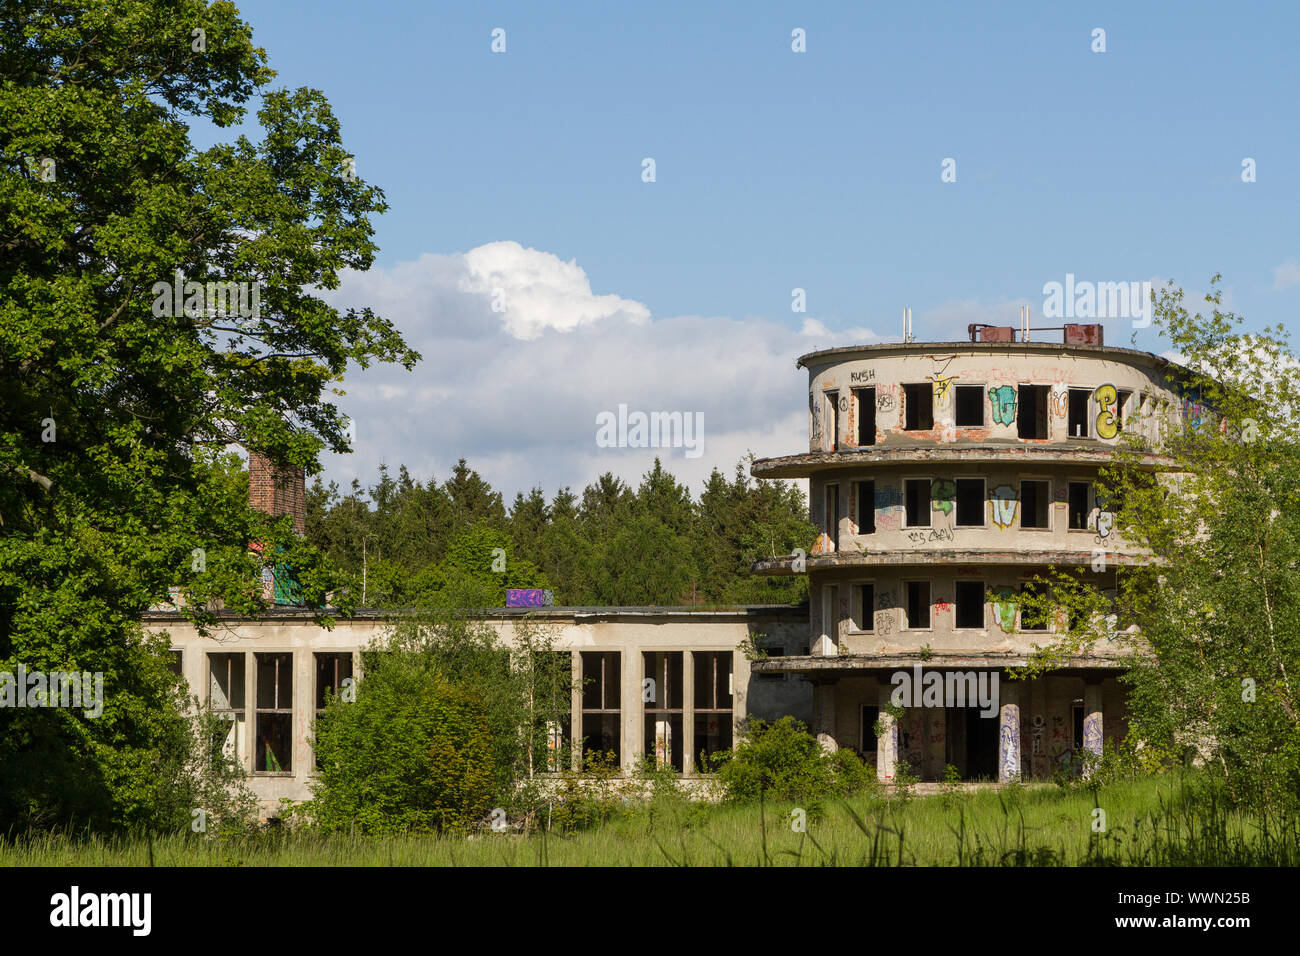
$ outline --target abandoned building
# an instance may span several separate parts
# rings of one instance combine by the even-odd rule
[[[1011,681],[1006,669],[1024,666],[1035,645],[1047,645],[1055,621],[1022,608],[1017,599],[1052,568],[1078,568],[1097,588],[1114,596],[1116,568],[1144,557],[1118,538],[1114,511],[1098,492],[1097,479],[1123,431],[1154,439],[1159,415],[1184,414],[1166,360],[1150,353],[1104,346],[1099,325],[1066,325],[1063,342],[1021,341],[1012,327],[971,326],[969,342],[888,344],[823,350],[802,356],[797,364],[809,372],[809,452],[754,462],[752,472],[761,478],[808,478],[811,514],[821,533],[811,552],[759,563],[758,573],[810,575],[809,653],[757,661],[752,673],[800,675],[813,683],[813,730],[827,748],[849,747],[875,760],[880,779],[892,778],[902,760],[923,780],[941,780],[950,764],[966,779],[1051,779],[1053,772],[1125,735],[1127,714],[1118,649],[1105,637],[1091,654],[1037,679]],[[1112,613],[1100,626],[1127,630],[1127,623]],[[1141,465],[1156,470],[1167,462],[1151,453]],[[890,701],[906,705],[899,717],[885,711]]]
[[[483,616],[509,642],[523,614],[554,627],[575,681],[570,710],[552,734],[583,749],[611,751],[627,773],[648,753],[690,777],[700,755],[734,746],[737,725],[749,714],[773,719],[788,713],[807,722],[826,748],[851,748],[873,763],[881,780],[893,779],[902,760],[923,780],[941,779],[950,764],[966,779],[1045,778],[1127,730],[1119,654],[1099,650],[1033,681],[1007,679],[1054,625],[1024,613],[1016,601],[1034,575],[1053,567],[1085,567],[1103,588],[1114,587],[1115,567],[1142,557],[1119,540],[1095,482],[1122,431],[1150,429],[1155,416],[1178,406],[1167,361],[1149,353],[1101,345],[1101,326],[1065,326],[1063,342],[1018,341],[1015,329],[972,326],[970,342],[889,344],[824,350],[797,359],[809,375],[809,452],[754,462],[757,478],[808,478],[810,509],[821,533],[810,552],[759,562],[760,574],[809,574],[810,606],[700,610],[682,607],[500,608]],[[310,796],[312,723],[327,694],[360,674],[361,654],[388,626],[383,614],[365,610],[325,631],[302,609],[284,605],[256,619],[225,617],[214,635],[202,638],[179,612],[159,606],[146,614],[149,629],[167,632],[177,668],[203,704],[231,721],[227,745],[243,763],[264,806]],[[264,458],[250,455],[250,494],[256,507],[302,520],[302,475],[274,474]],[[885,711],[895,693],[903,693],[899,720]],[[277,580],[266,580],[267,594],[287,605]],[[658,689],[652,701],[642,692],[648,678]]]

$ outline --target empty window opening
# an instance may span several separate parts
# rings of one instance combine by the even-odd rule
[[[832,585],[823,589],[823,638],[833,646],[838,645],[840,617],[839,598],[839,591],[838,586]]]
[[[929,527],[931,523],[931,506],[930,502],[931,484],[931,479],[907,479],[904,483],[905,513],[906,526],[911,527]]]
[[[960,580],[955,583],[955,627],[981,629],[985,627],[985,582]]]
[[[169,661],[168,666],[170,671],[177,676],[183,676],[183,650],[171,649],[169,652]]]
[[[256,707],[254,771],[267,773],[292,772],[293,658],[291,653],[258,653],[256,657]]]
[[[905,420],[904,430],[928,430],[933,428],[933,387],[929,382],[917,384],[903,384]]]
[[[983,427],[985,423],[985,389],[983,385],[957,385],[955,389],[955,426],[960,427]]]
[[[1023,439],[1046,439],[1048,435],[1047,427],[1048,421],[1048,386],[1022,385],[1018,388],[1018,408],[1017,417],[1019,437]]]
[[[621,761],[621,656],[619,652],[581,652],[582,696],[581,716],[584,754],[589,765],[594,760],[607,762],[616,769]]]
[[[1070,530],[1087,530],[1090,510],[1090,482],[1070,482],[1068,488],[1068,504],[1069,522],[1068,526]]]
[[[985,483],[984,479],[956,479],[956,512],[955,523],[959,526],[982,526],[986,524]]]
[[[1045,529],[1049,527],[1050,483],[1045,480],[1023,480],[1021,484],[1021,526],[1025,528]]]
[[[1035,607],[1031,602],[1038,600],[1039,590],[1033,583],[1024,583],[1021,588],[1020,615],[1020,631],[1044,631],[1048,629],[1049,614],[1045,607]]]
[[[873,763],[876,757],[878,748],[878,740],[876,734],[876,726],[879,720],[879,706],[862,705],[861,711],[860,750],[864,758],[869,758]]]
[[[348,688],[344,682],[353,679],[353,654],[346,652],[314,653],[315,669],[315,714],[318,719],[327,707],[330,700],[339,696]],[[319,767],[319,755],[316,755],[316,766]]]
[[[858,534],[874,534],[876,530],[875,515],[875,481],[862,481],[857,483],[857,508]]]
[[[1074,751],[1078,752],[1083,749],[1084,711],[1084,702],[1082,698],[1077,698],[1072,701],[1071,707]]]
[[[929,629],[931,625],[931,618],[930,581],[907,581],[906,586],[907,596],[906,617],[906,629]]]
[[[534,712],[533,736],[529,742],[528,759],[530,768],[550,773],[560,772],[572,766],[572,721],[573,659],[569,651],[540,651],[530,654],[529,690]]]
[[[840,420],[837,393],[828,390],[824,395],[825,411],[823,421],[826,432],[826,442],[825,447],[827,451],[839,450]]]
[[[856,439],[859,446],[868,446],[876,444],[876,392],[875,387],[853,389],[856,412],[856,419],[857,431]]]
[[[653,755],[657,767],[671,767],[680,773],[683,769],[684,746],[683,725],[683,652],[643,652],[643,684],[644,716],[643,754]]]
[[[825,487],[825,532],[829,537],[832,550],[838,550],[839,538],[839,487],[836,483]]]
[[[229,722],[229,727],[221,744],[226,756],[237,761],[246,770],[246,681],[244,653],[214,653],[208,655],[209,667],[209,708],[216,715]]]
[[[731,751],[733,743],[733,654],[729,651],[694,652],[694,747],[700,771],[714,769],[714,755]]]
[[[1089,407],[1092,396],[1092,389],[1070,388],[1068,395],[1068,435],[1072,438],[1084,438],[1089,437]]]
[[[856,630],[867,632],[873,631],[873,619],[875,604],[874,583],[869,582],[854,586],[854,594],[852,611],[853,615],[853,623]]]
[[[1128,412],[1130,401],[1134,393],[1132,390],[1119,390],[1116,414],[1116,425],[1118,430],[1122,432],[1128,416]]]

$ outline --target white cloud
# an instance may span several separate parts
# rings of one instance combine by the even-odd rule
[[[1300,285],[1300,264],[1294,260],[1289,260],[1274,268],[1274,283],[1273,288],[1278,291],[1296,285]]]
[[[633,323],[647,322],[650,317],[650,310],[641,303],[612,294],[594,295],[584,270],[573,259],[566,263],[552,254],[525,247],[514,241],[501,241],[480,246],[462,255],[466,273],[459,280],[460,291],[487,296],[494,313],[501,316],[507,331],[518,339],[535,340],[546,328],[567,331],[605,319],[620,319]]]
[[[613,295],[594,295],[586,272],[575,263],[513,243],[495,243],[453,256],[426,255],[388,269],[345,274],[340,289],[327,296],[336,307],[370,306],[393,323],[424,359],[410,372],[387,364],[349,370],[339,406],[357,422],[353,456],[325,455],[325,477],[346,487],[355,475],[364,486],[374,482],[378,463],[406,464],[415,478],[445,480],[461,456],[509,499],[539,484],[549,497],[565,484],[577,491],[607,470],[635,485],[656,456],[696,494],[715,465],[730,479],[737,460],[750,450],[760,457],[795,453],[807,447],[806,372],[795,367],[795,357],[816,347],[881,341],[869,328],[832,332],[819,322],[816,343],[787,325],[764,319],[686,315],[652,320],[648,306]],[[683,448],[601,448],[596,445],[596,416],[624,404],[632,410],[703,413],[703,454],[688,459]],[[492,312],[492,288],[505,289],[506,313]]]

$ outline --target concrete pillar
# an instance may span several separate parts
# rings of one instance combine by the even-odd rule
[[[694,690],[695,686],[694,671],[694,653],[690,650],[683,650],[682,687],[683,714],[682,725],[682,740],[674,744],[683,748],[683,775],[690,775],[694,773],[695,742],[694,737]]]
[[[821,682],[813,684],[813,706],[814,732],[820,745],[826,750],[832,752],[838,749],[835,718],[836,686],[835,682]]]
[[[999,723],[999,753],[998,770],[999,782],[1004,783],[1020,778],[1021,773],[1021,733],[1019,700],[1020,688],[1005,681],[999,681],[1000,700]]]
[[[1090,679],[1085,682],[1084,693],[1084,710],[1083,747],[1085,754],[1094,754],[1097,758],[1101,757],[1103,746],[1103,720],[1102,687],[1099,679]]]
[[[881,732],[877,739],[877,777],[880,782],[891,782],[895,774],[898,749],[898,728],[896,722],[886,709],[890,704],[892,687],[886,680],[879,680],[878,687],[879,724]]]
[[[571,769],[577,771],[583,770],[583,754],[582,697],[583,677],[582,673],[581,652],[577,650],[571,650],[571,710],[570,714],[571,730],[569,743],[571,754]]]

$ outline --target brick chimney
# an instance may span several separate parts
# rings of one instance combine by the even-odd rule
[[[272,516],[292,515],[294,531],[300,535],[305,534],[305,471],[301,468],[275,468],[265,456],[250,449],[248,456],[250,506]]]

